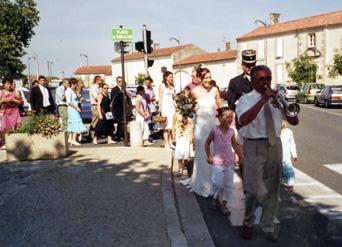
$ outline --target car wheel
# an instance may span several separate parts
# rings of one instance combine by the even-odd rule
[[[315,106],[319,106],[319,103],[316,97],[315,96],[314,102]]]
[[[309,103],[308,98],[306,96],[304,99],[304,103],[307,104]]]
[[[329,108],[330,104],[328,100],[325,100],[324,105],[325,108]]]

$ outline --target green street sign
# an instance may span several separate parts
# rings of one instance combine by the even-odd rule
[[[114,41],[118,41],[131,42],[133,41],[133,29],[127,29],[119,28],[117,29],[112,29],[112,38]]]

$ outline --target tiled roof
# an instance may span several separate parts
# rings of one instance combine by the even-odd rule
[[[74,71],[75,76],[76,75],[87,74],[99,74],[112,75],[112,67],[110,66],[83,66],[78,68]]]
[[[259,27],[250,32],[247,33],[237,38],[237,41],[241,41],[241,40],[253,38],[267,35],[284,33],[293,31],[306,29],[318,27],[331,25],[342,24],[342,10],[334,12],[327,13],[315,16],[308,17],[291,21],[269,25],[265,28],[266,27]]]
[[[150,57],[156,57],[172,55],[172,54],[190,46],[193,46],[193,44],[185,44],[187,45],[183,45],[174,47],[165,48],[161,48],[154,50],[153,51],[149,56]],[[125,54],[125,60],[133,60],[140,59],[144,57],[144,53],[142,52],[135,52],[133,53]],[[121,58],[119,57],[114,59],[113,58],[112,62],[117,62],[121,61]]]
[[[184,59],[178,63],[174,63],[173,66],[179,65],[196,64],[196,63],[209,62],[215,61],[226,60],[235,59],[237,56],[237,51],[235,50],[231,50],[227,51],[223,51],[219,52],[207,53],[196,55],[191,56]]]

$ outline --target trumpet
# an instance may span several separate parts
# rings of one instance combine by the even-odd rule
[[[300,111],[300,107],[298,103],[291,103],[289,104],[285,98],[284,93],[281,92],[283,91],[277,91],[277,92],[273,98],[277,103],[272,105],[275,107],[278,107],[286,116],[291,117],[297,117]],[[266,87],[267,89],[267,86]]]
[[[286,100],[282,92],[278,91],[276,95],[275,94],[275,99],[278,103],[279,106],[280,104],[280,110],[282,110],[286,116],[291,117],[295,117],[299,114],[300,110],[300,107],[298,103],[291,103],[289,104]]]

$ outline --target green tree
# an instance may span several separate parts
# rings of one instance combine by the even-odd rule
[[[342,50],[335,50],[335,53],[333,59],[333,64],[330,68],[329,66],[329,77],[334,78],[339,75],[340,76],[342,76]]]
[[[35,34],[33,28],[39,23],[39,11],[38,11],[34,0],[0,0],[0,78],[7,77],[17,78],[21,76],[23,71],[27,67],[19,60],[26,54],[24,49],[29,46],[31,38]]]
[[[318,66],[315,63],[312,58],[304,54],[292,60],[291,63],[286,63],[286,69],[288,72],[289,77],[295,82],[301,85],[304,83],[312,82],[316,82],[316,75]]]

